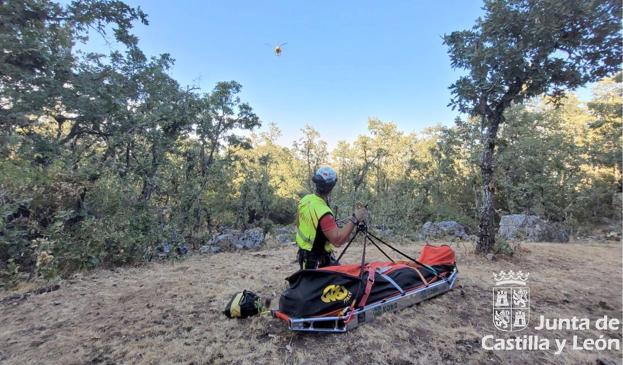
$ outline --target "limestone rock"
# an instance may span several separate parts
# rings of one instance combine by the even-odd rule
[[[508,240],[525,240],[535,242],[569,242],[569,231],[565,226],[559,223],[554,223],[548,222],[536,215],[514,214],[502,216],[498,233],[502,237]]]
[[[416,238],[419,240],[435,239],[439,239],[449,237],[457,238],[462,239],[468,239],[469,237],[466,231],[466,227],[462,224],[455,221],[443,221],[439,222],[426,222],[417,233]]]
[[[225,251],[231,251],[253,249],[257,248],[263,245],[265,241],[265,236],[262,228],[253,228],[244,231],[229,229],[213,238],[205,245],[200,248],[200,253],[215,253]]]
[[[275,238],[275,240],[279,243],[285,244],[289,244],[295,242],[296,231],[294,230],[293,226],[282,226],[284,227],[280,227],[273,230],[273,234]]]

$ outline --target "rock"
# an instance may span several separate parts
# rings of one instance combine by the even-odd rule
[[[486,258],[490,261],[495,261],[496,258],[494,254],[492,253],[490,253],[486,255]]]
[[[498,233],[503,238],[509,240],[525,240],[535,242],[569,242],[569,231],[565,226],[559,223],[550,223],[535,215],[512,214],[502,216]]]
[[[208,245],[214,246],[218,246],[222,250],[228,251],[232,251],[238,248],[236,244],[237,238],[243,234],[240,232],[238,233],[226,233],[218,235],[209,241],[208,240]]]
[[[295,227],[291,226],[281,226],[273,229],[273,233],[276,235],[285,234],[293,234],[295,231]]]
[[[216,236],[205,245],[200,248],[200,253],[216,253],[224,251],[230,251],[250,249],[254,249],[260,247],[264,242],[265,236],[262,228],[253,228],[245,231],[235,230],[227,230],[223,233]]]
[[[605,237],[608,240],[617,241],[621,241],[621,232],[614,231],[610,231],[612,232],[607,233]]]
[[[296,234],[295,231],[292,226],[282,226],[284,227],[280,227],[273,229],[273,234],[275,238],[275,239],[278,243],[287,244],[295,242],[295,238]]]
[[[206,245],[204,245],[200,247],[199,251],[203,254],[209,254],[221,252],[221,248],[218,246]]]
[[[257,248],[263,244],[265,236],[262,228],[253,228],[242,232],[242,236],[239,236],[237,242],[234,243],[238,249],[250,249]]]
[[[438,239],[446,237],[453,237],[463,239],[468,239],[469,237],[466,231],[466,227],[463,225],[455,221],[442,221],[440,222],[426,222],[417,233],[416,238],[419,240]]]
[[[282,235],[277,235],[275,238],[277,242],[284,244],[287,244],[295,242],[295,235],[293,234],[280,234]]]

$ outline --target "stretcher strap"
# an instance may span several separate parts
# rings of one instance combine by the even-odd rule
[[[401,294],[401,295],[404,294],[404,290],[390,277],[388,275],[382,274],[384,273],[380,270],[382,269],[377,269],[377,273],[382,276],[385,280],[392,284]]]
[[[361,307],[365,306],[367,300],[371,292],[372,287],[374,282],[375,274],[374,268],[368,265],[367,272],[368,276],[363,296],[362,297],[358,304]],[[354,309],[357,302],[355,298],[350,306],[348,307],[349,311],[348,317],[345,319],[344,323],[347,324],[352,320],[352,317],[355,311]],[[362,271],[363,273],[363,268]]]
[[[425,285],[427,288],[429,285],[429,283],[422,274],[419,269],[413,266],[411,266],[412,269],[416,271],[416,272],[419,276],[422,281]],[[436,275],[438,275],[437,273]]]
[[[368,274],[366,285],[363,296],[359,302],[359,307],[364,307],[371,292],[372,287],[374,283],[375,277],[375,271],[373,267],[369,266],[367,270]]]

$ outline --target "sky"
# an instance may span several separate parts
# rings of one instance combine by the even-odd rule
[[[447,106],[450,99],[449,86],[460,76],[461,70],[452,70],[446,48],[442,43],[442,36],[453,31],[470,28],[478,16],[482,15],[481,1],[469,0],[318,1],[288,0],[275,1],[125,0],[131,6],[139,6],[148,14],[149,26],[137,25],[134,31],[144,52],[150,56],[169,52],[176,61],[171,73],[182,85],[198,86],[203,91],[210,91],[218,81],[235,80],[244,86],[240,98],[250,104],[265,126],[272,121],[283,131],[279,143],[289,145],[301,136],[300,130],[307,124],[313,126],[332,148],[338,140],[353,141],[358,135],[366,134],[368,117],[374,117],[395,123],[405,132],[417,132],[438,124],[451,125],[458,113]],[[284,43],[282,56],[275,56],[273,46]]]

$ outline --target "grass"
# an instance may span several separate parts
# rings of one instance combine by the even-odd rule
[[[192,256],[176,263],[153,263],[143,267],[96,271],[76,276],[62,283],[59,290],[18,300],[1,301],[14,293],[0,292],[0,364],[6,364],[259,364],[352,364],[369,363],[392,364],[489,364],[493,363],[592,364],[600,357],[620,362],[621,352],[583,352],[567,350],[557,356],[552,352],[484,351],[480,345],[481,336],[489,334],[505,337],[494,329],[491,317],[492,274],[501,270],[530,272],[532,318],[530,328],[521,334],[536,334],[537,317],[542,314],[548,317],[588,317],[594,320],[605,315],[621,319],[622,268],[621,245],[583,242],[566,244],[523,243],[513,257],[491,261],[473,254],[468,244],[455,244],[460,275],[457,288],[446,294],[400,312],[385,314],[378,320],[341,335],[298,334],[289,332],[281,322],[268,316],[229,321],[221,312],[232,294],[243,289],[252,290],[264,298],[272,298],[274,308],[286,283],[283,279],[299,267],[294,261],[296,249],[272,244],[263,251]],[[402,242],[397,244],[400,249],[413,254],[420,250],[421,244]],[[352,246],[343,262],[357,262],[360,251]],[[578,333],[571,330],[545,334],[549,337],[569,338]],[[598,338],[603,332],[591,330],[580,335]],[[371,259],[381,260],[383,256],[370,249]],[[619,333],[606,333],[607,337],[622,338]]]

